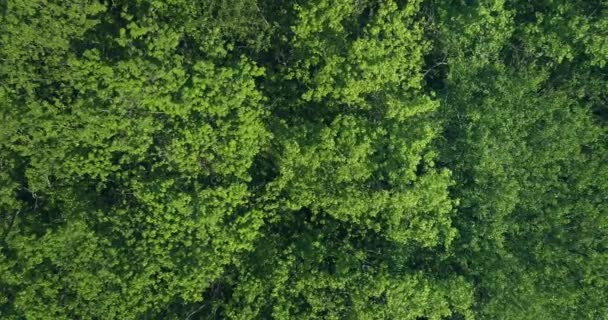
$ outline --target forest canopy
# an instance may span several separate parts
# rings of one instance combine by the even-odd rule
[[[452,319],[608,319],[608,1],[602,0],[58,0],[0,0],[0,319]]]

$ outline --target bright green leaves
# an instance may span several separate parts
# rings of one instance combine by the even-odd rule
[[[470,57],[466,64],[474,68],[476,64],[494,60],[510,37],[513,31],[513,12],[505,8],[507,1],[503,0],[481,0],[474,2],[474,5],[468,5],[472,1],[449,2],[439,1],[440,5],[437,5],[438,16],[443,22],[438,24],[440,46],[434,49],[441,51],[441,56],[453,58],[460,56]]]
[[[327,217],[311,216],[309,211],[301,210],[292,216],[284,215],[281,222],[277,223],[276,234],[263,237],[254,252],[245,259],[238,278],[239,283],[228,302],[229,318],[245,318],[250,319],[269,317],[280,319],[300,318],[309,319],[391,319],[396,318],[415,319],[422,316],[434,319],[457,314],[469,316],[472,302],[471,289],[463,279],[451,276],[436,278],[427,273],[412,270],[402,265],[410,263],[408,256],[403,251],[405,247],[400,245],[396,247],[382,239],[381,235]]]
[[[317,137],[313,136],[299,144],[287,145],[280,165],[281,175],[277,183],[288,192],[287,205],[292,211],[306,206],[316,212],[326,212],[338,219],[364,225],[378,232],[384,231],[387,236],[405,243],[412,239],[417,239],[427,245],[433,245],[437,239],[437,233],[448,233],[450,223],[447,217],[451,206],[446,191],[449,179],[447,172],[437,172],[430,163],[423,164],[422,156],[424,147],[429,141],[419,141],[420,149],[415,145],[404,144],[406,135],[401,131],[390,137],[383,127],[373,128],[368,121],[351,117],[337,117],[330,127],[322,129]],[[420,176],[416,174],[417,166],[427,166],[428,173]],[[415,133],[412,127],[409,133]]]
[[[242,252],[252,250],[265,216],[250,204],[249,167],[270,136],[264,125],[263,95],[256,90],[255,78],[263,76],[263,70],[246,57],[235,58],[228,55],[229,48],[220,48],[225,53],[209,59],[178,45],[188,36],[181,27],[161,22],[172,19],[170,12],[149,12],[138,6],[100,6],[59,9],[52,5],[40,14],[57,22],[48,25],[48,43],[23,35],[15,45],[2,48],[2,57],[13,60],[12,64],[2,63],[2,78],[7,79],[27,69],[26,77],[8,82],[2,93],[2,119],[10,124],[2,128],[1,158],[3,193],[0,202],[3,212],[3,256],[3,285],[11,288],[7,297],[11,315],[38,318],[89,318],[98,317],[131,319],[163,312],[164,306],[178,299],[188,302],[200,301],[204,292]],[[4,24],[2,37],[15,37],[26,20],[26,10],[11,2],[8,16],[16,25]],[[219,40],[212,34],[187,43],[197,51]],[[33,60],[18,58],[29,46],[46,54]],[[96,15],[99,24],[87,23],[86,15]],[[124,22],[120,30],[113,29]]]
[[[472,319],[474,314],[468,309],[472,306],[473,298],[471,292],[471,286],[464,279],[455,277],[440,281],[434,280],[430,280],[421,274],[413,274],[393,280],[385,295],[386,303],[386,308],[381,312],[385,313],[383,318],[390,319],[416,319],[423,317],[430,319],[443,319],[453,315],[455,311],[466,319]]]
[[[287,80],[298,82],[298,87],[306,88],[301,100],[292,102],[303,114],[311,110],[304,124],[295,124],[277,133],[284,142],[279,164],[279,178],[274,184],[286,194],[285,209],[298,210],[305,207],[317,213],[324,212],[339,220],[362,225],[376,232],[385,231],[388,238],[404,243],[414,239],[429,246],[445,242],[437,240],[440,233],[448,243],[450,202],[447,196],[448,175],[437,171],[432,166],[432,156],[428,147],[436,135],[438,129],[429,115],[438,105],[420,91],[422,55],[425,51],[420,22],[415,14],[418,4],[414,2],[400,7],[395,2],[368,3],[356,5],[350,2],[331,3],[319,0],[297,8],[297,20],[293,28],[293,65],[285,70]],[[436,225],[418,217],[428,214],[433,217],[442,216]],[[424,196],[430,189],[437,198],[431,200]]]
[[[290,54],[287,66],[276,68],[268,85],[278,80],[277,87],[288,83],[291,90],[281,92],[290,95],[273,110],[280,118],[273,126],[276,178],[267,185],[265,196],[275,202],[267,208],[273,213],[264,229],[262,239],[233,282],[238,283],[229,302],[230,317],[291,319],[339,319],[348,318],[375,319],[424,316],[434,318],[451,315],[458,310],[467,313],[471,303],[470,298],[463,298],[457,307],[447,298],[455,288],[444,290],[433,286],[426,271],[405,268],[411,253],[419,249],[440,250],[448,247],[456,234],[451,224],[452,202],[447,191],[450,184],[450,171],[435,168],[434,159],[436,155],[430,148],[440,129],[432,114],[439,104],[421,90],[423,56],[427,48],[423,38],[420,18],[416,15],[418,3],[409,3],[401,6],[393,2],[365,3],[313,1],[296,7],[297,16],[291,29]],[[409,275],[416,272],[422,286],[432,287],[429,292],[418,294],[420,288],[398,289]],[[437,310],[411,304],[402,306],[399,301],[409,299],[410,294],[423,303],[438,304]],[[459,295],[470,295],[470,286],[459,288]]]
[[[0,319],[383,319],[597,319],[608,313],[606,272],[608,168],[606,164],[606,2],[553,0],[359,1],[182,0],[147,0],[86,2],[8,0],[0,9]]]
[[[608,49],[606,39],[606,29],[608,22],[607,14],[608,3],[601,1],[540,1],[536,3],[514,5],[518,13],[518,19],[525,23],[517,36],[525,47],[523,49],[536,58],[548,58],[557,64],[568,61],[578,60],[587,61],[591,66],[604,67],[608,60]]]
[[[398,8],[397,4],[391,1],[362,5],[358,7],[350,2],[337,2],[320,1],[300,9],[297,24],[293,27],[294,37],[293,41],[296,70],[289,72],[289,78],[298,79],[307,90],[301,97],[306,101],[323,101],[329,108],[338,105],[346,105],[355,109],[368,109],[374,107],[368,95],[384,91],[391,92],[419,88],[420,76],[416,74],[420,67],[420,61],[425,50],[420,23],[413,15],[418,5],[416,2],[406,4],[404,8]]]
[[[47,232],[43,237],[16,235],[10,240],[11,250],[14,255],[9,255],[9,268],[2,270],[2,280],[4,289],[11,289],[10,304],[11,311],[27,310],[26,316],[41,319],[54,318],[93,317],[98,314],[103,314],[104,318],[113,318],[123,316],[130,312],[126,307],[115,304],[115,300],[119,298],[122,291],[127,289],[117,273],[117,252],[112,248],[109,240],[97,237],[82,221],[73,221],[60,230]],[[15,314],[5,313],[9,317]]]
[[[62,77],[56,68],[65,66],[67,60],[70,56],[71,39],[81,37],[100,22],[92,16],[104,11],[105,7],[96,1],[84,1],[78,4],[69,2],[36,0],[37,1],[9,1],[3,5],[4,9],[0,22],[0,75],[6,90],[18,90],[17,94],[31,94],[31,90],[51,83],[55,77]]]
[[[192,177],[199,175],[210,177],[215,176],[228,178],[233,177],[248,181],[248,170],[254,157],[267,140],[269,136],[261,122],[264,113],[261,107],[262,97],[256,90],[253,78],[261,75],[262,70],[253,66],[244,58],[236,68],[218,68],[210,63],[199,63],[193,66],[195,73],[190,76],[191,85],[180,90],[177,103],[163,105],[159,111],[168,117],[167,135],[178,135],[180,139],[174,139],[163,152],[172,168]]]

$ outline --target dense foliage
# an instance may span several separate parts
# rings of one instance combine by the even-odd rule
[[[203,0],[3,0],[0,7],[0,319],[608,319],[608,2],[604,0],[339,0]]]

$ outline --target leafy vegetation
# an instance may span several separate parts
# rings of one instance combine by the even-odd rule
[[[604,319],[608,318],[608,5],[605,0],[459,0],[370,1],[164,0],[105,1],[8,0],[0,4],[0,319]]]

